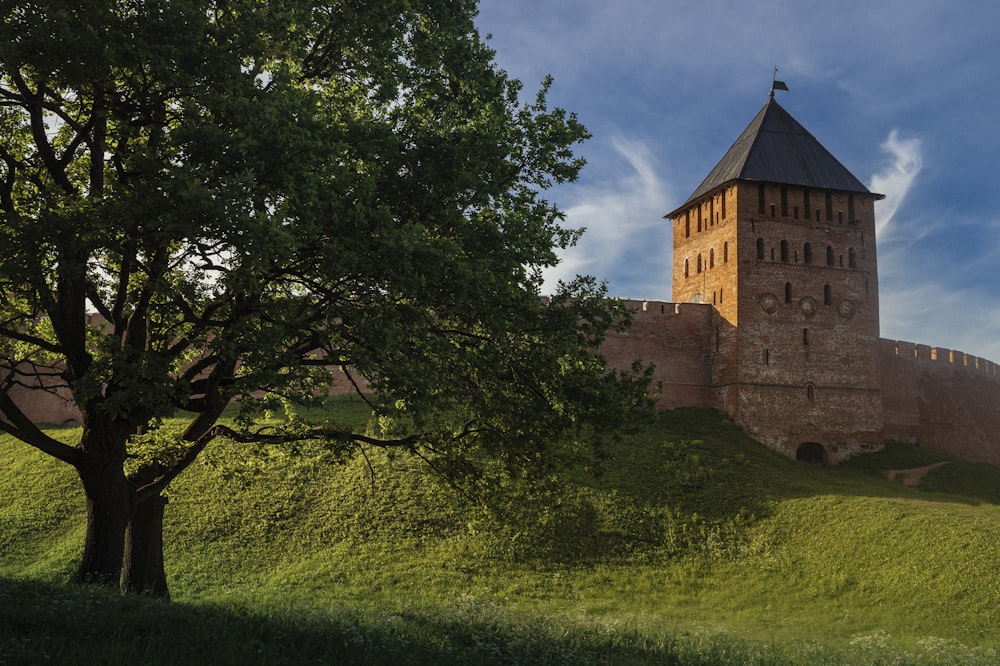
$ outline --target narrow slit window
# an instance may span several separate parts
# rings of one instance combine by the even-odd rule
[[[786,282],[785,287],[785,303],[792,303],[792,286],[790,282]]]

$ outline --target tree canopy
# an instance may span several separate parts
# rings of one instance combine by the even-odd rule
[[[216,436],[250,440],[320,437],[332,447],[387,446],[419,454],[443,473],[475,479],[484,459],[517,466],[544,465],[551,442],[599,442],[644,402],[646,374],[609,372],[598,350],[605,333],[628,319],[592,278],[580,278],[543,299],[540,272],[579,236],[541,193],[551,185],[574,180],[583,162],[571,150],[588,135],[574,115],[547,105],[548,80],[527,104],[520,84],[498,68],[474,24],[475,0],[332,0],[327,2],[238,0],[0,0],[0,382],[0,429],[77,468],[88,500],[88,531],[76,580],[111,583],[152,566],[132,531],[145,522],[155,535],[162,492]],[[252,426],[267,397],[313,401],[332,383],[331,367],[344,369],[347,382],[372,405],[377,425],[364,434],[337,428],[335,413],[326,427],[262,432]],[[10,392],[26,388],[70,391],[84,418],[81,439],[74,447],[60,443],[25,417]],[[156,438],[158,418],[187,413],[190,422],[179,438]],[[238,425],[222,427],[218,419],[231,404],[239,405]],[[148,589],[150,573],[124,585]]]

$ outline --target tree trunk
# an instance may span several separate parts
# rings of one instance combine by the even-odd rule
[[[164,510],[169,499],[159,495],[137,505],[126,530],[124,569],[121,586],[124,592],[137,593],[163,599],[170,599],[164,567],[162,530]]]
[[[87,513],[87,527],[82,558],[77,570],[71,578],[71,582],[77,583],[119,586],[125,540],[125,532],[132,513],[133,503],[133,492],[126,480],[121,464],[89,453],[77,468],[85,492]]]
[[[82,458],[76,467],[85,492],[87,513],[87,526],[82,557],[77,570],[69,580],[76,583],[116,586],[120,584],[126,529],[134,509],[135,494],[124,473],[125,448],[128,432],[123,425],[107,419],[86,414],[84,432],[81,440]]]

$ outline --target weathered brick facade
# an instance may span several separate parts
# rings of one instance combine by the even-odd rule
[[[657,365],[657,378],[665,384],[660,407],[710,406],[725,410],[753,437],[791,457],[834,463],[858,453],[880,449],[886,439],[917,442],[974,460],[1000,464],[1000,380],[996,364],[954,352],[880,340],[874,202],[882,196],[870,192],[771,98],[687,203],[669,214],[673,236],[672,303],[632,303],[639,310],[633,332],[607,341],[606,352],[613,365],[626,365],[629,350]],[[696,324],[661,313],[692,312],[694,307],[709,308],[711,315],[699,312]],[[697,374],[710,379],[704,387],[690,384]]]

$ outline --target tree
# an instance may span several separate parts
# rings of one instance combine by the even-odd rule
[[[350,0],[263,2],[256,0],[111,0],[100,2],[2,0],[0,32],[0,337],[3,353],[0,429],[75,468],[85,491],[88,521],[83,554],[73,579],[166,596],[160,547],[165,488],[219,435],[247,442],[320,438],[339,451],[361,446],[395,447],[422,457],[450,478],[475,482],[489,464],[528,468],[545,465],[552,442],[603,442],[645,398],[646,374],[609,372],[597,350],[606,331],[628,319],[592,278],[578,278],[549,299],[540,298],[540,271],[578,237],[541,193],[552,184],[574,180],[583,163],[571,151],[588,133],[572,114],[546,106],[547,80],[532,104],[519,103],[520,85],[497,68],[474,26],[475,0]],[[331,384],[331,368],[343,368],[355,390],[369,401],[381,427],[360,434],[329,424],[263,432],[253,425],[269,395],[308,402]],[[22,389],[69,390],[84,419],[77,445],[61,444],[28,420],[8,393]],[[187,429],[173,438],[157,427],[166,414],[189,414]],[[238,427],[219,423],[228,406],[239,405]]]

